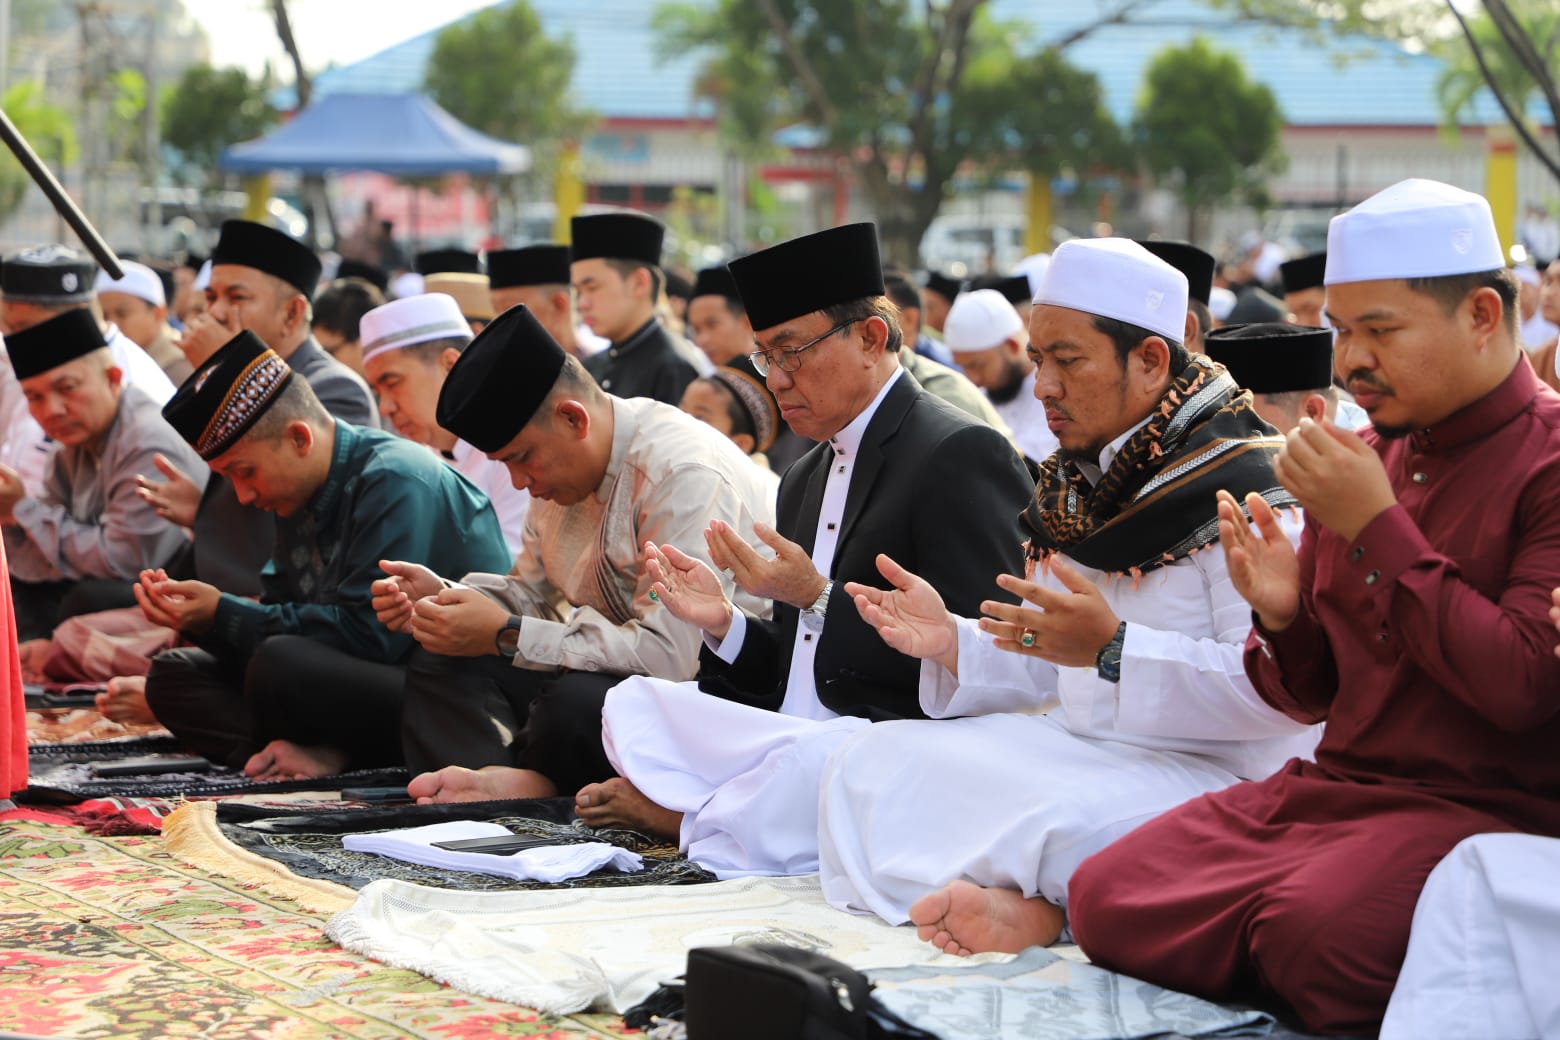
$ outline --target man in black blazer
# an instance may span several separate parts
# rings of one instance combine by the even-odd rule
[[[762,620],[734,610],[707,567],[670,548],[646,547],[656,595],[674,615],[705,630],[699,686],[635,677],[608,693],[602,739],[621,777],[583,788],[576,800],[581,818],[594,825],[619,824],[679,837],[690,856],[722,875],[815,871],[817,772],[837,742],[872,720],[922,716],[918,701],[919,663],[887,647],[857,613],[843,587],[851,581],[882,586],[877,564],[880,553],[906,564],[968,610],[999,594],[994,577],[1022,566],[1018,516],[1033,491],[1026,469],[1007,438],[926,393],[899,366],[900,339],[894,306],[884,297],[875,226],[860,224],[825,230],[731,263],[760,348],[753,356],[793,430],[820,443],[786,473],[778,493],[777,530],[755,528],[776,554],[767,560],[718,522],[707,532],[712,560],[748,592],[774,600],[774,618]]]

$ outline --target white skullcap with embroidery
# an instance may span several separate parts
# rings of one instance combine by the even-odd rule
[[[138,298],[154,306],[166,306],[166,293],[161,279],[155,271],[143,264],[122,260],[123,277],[115,280],[105,271],[99,270],[94,289],[99,294],[106,292],[117,292]]]
[[[1022,318],[1005,296],[993,289],[981,289],[962,293],[956,297],[947,315],[943,332],[946,345],[955,353],[976,353],[997,347],[1024,328]]]
[[[1488,202],[1480,195],[1436,181],[1416,178],[1399,182],[1329,221],[1325,284],[1450,276],[1495,270],[1506,266]]]
[[[1067,308],[1136,325],[1176,343],[1183,342],[1189,293],[1187,276],[1135,242],[1121,238],[1071,239],[1056,248],[1033,303]]]
[[[438,339],[463,338],[469,341],[472,337],[471,327],[454,298],[443,293],[430,293],[395,300],[368,311],[359,322],[364,364],[383,353]]]

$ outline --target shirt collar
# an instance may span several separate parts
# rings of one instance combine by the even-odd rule
[[[1414,450],[1423,453],[1444,452],[1481,439],[1505,424],[1529,406],[1539,393],[1542,386],[1531,365],[1519,358],[1511,373],[1494,390],[1435,424],[1413,432],[1409,438]]]
[[[309,512],[317,516],[328,515],[335,505],[349,476],[348,456],[356,436],[352,426],[334,418],[334,445],[331,463],[325,481],[312,498],[307,508]]]
[[[605,473],[595,492],[595,496],[600,503],[606,503],[610,497],[616,482],[624,467],[627,454],[637,431],[638,423],[634,405],[627,400],[609,395],[608,399],[612,409],[614,427],[611,449]]]
[[[642,344],[650,338],[653,330],[659,328],[659,323],[657,318],[653,316],[637,330],[628,336],[620,343],[613,343],[610,349],[610,357],[616,358]]]
[[[1118,437],[1107,443],[1100,451],[1097,463],[1076,459],[1074,463],[1091,485],[1096,485],[1108,469],[1123,446],[1135,433],[1148,423],[1151,415],[1145,417]]]
[[[837,456],[854,456],[859,450],[867,428],[873,416],[890,390],[905,371],[901,366],[897,368],[867,407],[844,428],[828,439]]]

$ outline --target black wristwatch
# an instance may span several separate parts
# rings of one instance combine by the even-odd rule
[[[510,615],[505,624],[497,633],[495,637],[495,645],[498,655],[506,659],[512,661],[517,653],[522,621],[520,616]]]
[[[1098,676],[1111,684],[1120,682],[1121,660],[1126,632],[1126,622],[1121,622],[1110,640],[1101,648],[1096,657],[1096,668]]]

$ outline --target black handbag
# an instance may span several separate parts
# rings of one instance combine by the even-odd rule
[[[910,1025],[872,998],[872,983],[858,970],[816,952],[777,944],[701,947],[689,951],[685,979],[685,1023],[689,1040],[939,1040],[935,1035]]]

